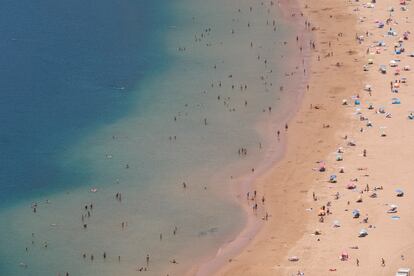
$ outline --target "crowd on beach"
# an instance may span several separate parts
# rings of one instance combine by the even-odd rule
[[[316,164],[311,168],[314,172],[314,181],[311,202],[305,211],[311,218],[306,234],[291,250],[285,268],[289,275],[363,275],[390,275],[399,271],[403,275],[408,275],[412,261],[407,255],[411,247],[391,232],[397,234],[412,228],[404,220],[410,219],[407,203],[411,183],[402,181],[403,177],[398,177],[403,164],[407,162],[405,153],[411,145],[404,144],[407,135],[412,135],[410,128],[414,122],[409,86],[412,79],[411,67],[413,54],[408,52],[412,45],[411,1],[400,0],[361,2],[357,0],[348,1],[346,5],[357,21],[357,33],[352,33],[348,30],[338,34],[336,39],[339,44],[343,36],[352,36],[359,53],[349,50],[347,58],[362,75],[365,82],[357,91],[349,91],[353,95],[335,103],[349,121],[348,128],[341,130],[341,137],[333,153],[324,160],[315,160]],[[394,183],[385,183],[384,177],[379,177],[386,172],[394,175]],[[325,263],[316,265],[316,258],[326,259]],[[387,159],[397,161],[393,164],[387,164]],[[330,51],[324,58],[334,56]],[[331,10],[330,18],[337,14]],[[342,62],[338,61],[335,66],[340,67]],[[357,67],[363,59],[363,66]],[[317,61],[322,58],[318,54]]]

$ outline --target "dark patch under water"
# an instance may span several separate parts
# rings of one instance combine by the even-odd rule
[[[80,137],[100,125],[114,120],[122,116],[128,111],[132,90],[147,74],[160,69],[165,65],[165,55],[157,34],[168,26],[167,7],[163,0],[144,1],[140,0],[130,1],[100,0],[87,1],[79,0],[63,1],[43,0],[39,1],[23,0],[4,0],[0,12],[0,155],[0,207],[24,198],[78,183],[87,178],[87,172],[74,169],[65,170],[56,165],[57,158],[73,143]]]

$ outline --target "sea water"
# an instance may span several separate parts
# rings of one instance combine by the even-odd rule
[[[298,91],[289,90],[285,75],[298,69],[293,61],[295,28],[282,20],[276,3],[247,0],[108,1],[93,2],[73,1],[69,3],[17,1],[9,1],[2,11],[1,31],[5,36],[3,47],[7,54],[2,57],[2,94],[1,98],[2,142],[0,233],[0,275],[86,275],[136,275],[140,268],[147,269],[147,275],[182,275],[189,267],[215,252],[224,243],[234,238],[244,225],[245,215],[232,192],[244,175],[252,175],[277,144],[274,128],[270,134],[266,127],[286,118],[289,108],[297,100]],[[247,155],[239,154],[240,148],[247,149]]]

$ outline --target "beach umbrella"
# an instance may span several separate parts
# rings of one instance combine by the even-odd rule
[[[359,218],[360,214],[360,211],[357,209],[356,209],[352,211],[352,217],[355,218]]]
[[[337,176],[335,175],[331,175],[329,181],[331,183],[336,183],[337,181]]]
[[[364,88],[364,90],[369,92],[372,91],[372,86],[370,84],[366,84]]]
[[[338,220],[334,220],[333,223],[333,225],[332,226],[336,228],[340,227],[341,225],[339,221]]]
[[[404,195],[404,191],[400,189],[396,189],[395,192],[396,192],[396,196],[399,197],[403,197]]]
[[[396,68],[394,74],[395,75],[399,75],[400,73],[400,68]]]
[[[392,98],[392,104],[400,104],[401,102],[399,98]]]
[[[395,60],[391,60],[389,64],[390,64],[391,67],[396,67],[397,66],[397,62]]]
[[[386,137],[387,136],[385,131],[386,127],[385,126],[381,126],[383,127],[380,127],[381,135],[381,137]]]
[[[348,183],[350,184],[347,184],[346,188],[347,186],[347,189],[355,189],[356,187],[356,185],[352,183]]]
[[[326,169],[325,164],[324,162],[320,162],[319,172],[320,171],[321,172],[325,172]]]
[[[366,229],[361,229],[359,232],[359,237],[364,237],[368,235],[368,233]]]
[[[410,67],[411,66],[408,65],[404,66],[404,71],[410,71]]]
[[[414,113],[412,112],[410,112],[409,116],[408,114],[408,119],[413,120],[414,120]]]
[[[349,258],[349,256],[347,252],[345,251],[344,250],[341,254],[340,259],[342,261],[347,261]]]

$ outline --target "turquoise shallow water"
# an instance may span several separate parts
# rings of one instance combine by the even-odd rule
[[[282,45],[284,40],[294,41],[291,26],[280,21],[277,7],[252,1],[182,0],[169,4],[160,0],[154,5],[142,2],[106,3],[97,10],[92,6],[51,7],[44,3],[45,13],[57,12],[56,19],[61,20],[60,13],[71,19],[63,24],[70,32],[52,40],[64,44],[72,32],[77,35],[68,41],[73,48],[69,55],[48,57],[64,71],[48,69],[60,82],[55,85],[65,89],[44,96],[48,103],[38,94],[32,96],[41,103],[28,108],[22,108],[32,130],[20,136],[21,127],[7,134],[15,146],[30,144],[20,157],[30,156],[30,160],[21,161],[11,148],[4,162],[14,156],[18,170],[9,172],[2,182],[7,202],[0,211],[0,273],[6,275],[63,275],[68,272],[72,275],[136,275],[139,268],[146,267],[146,255],[150,256],[147,275],[182,275],[191,265],[212,254],[224,243],[233,238],[244,225],[245,216],[236,199],[230,196],[232,187],[242,181],[240,176],[251,173],[251,168],[263,162],[275,141],[265,130],[275,122],[285,118],[298,93],[287,89],[280,91],[278,86],[285,85],[285,72],[295,71],[296,63],[288,61],[293,49]],[[12,116],[14,109],[9,111],[9,124],[16,126],[21,122]],[[42,72],[42,68],[29,62],[33,67],[28,75]],[[97,34],[94,39],[84,34],[84,27]],[[84,54],[77,64],[71,58],[84,50]],[[239,156],[238,149],[247,148],[248,156]],[[88,8],[90,13],[78,14],[72,12]],[[47,86],[49,79],[44,80],[35,82]],[[47,47],[53,41],[41,40]],[[42,122],[41,128],[35,126],[38,119]],[[10,77],[21,76],[15,71]]]

